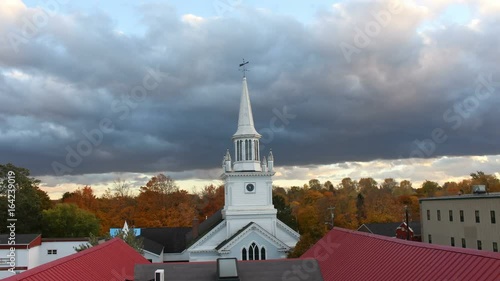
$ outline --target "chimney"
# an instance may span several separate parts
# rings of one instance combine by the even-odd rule
[[[192,238],[195,239],[198,237],[199,233],[199,221],[197,217],[195,216],[192,223]]]
[[[154,281],[165,281],[164,275],[164,271],[163,269],[159,269],[155,271],[155,276]]]

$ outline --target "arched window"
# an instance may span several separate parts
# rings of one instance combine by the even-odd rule
[[[247,252],[246,248],[243,248],[242,251],[242,260],[247,260]]]
[[[254,260],[254,248],[252,246],[256,245],[254,244],[253,244],[249,247],[248,254],[248,260]]]
[[[265,260],[266,258],[266,252],[264,247],[262,247],[261,250],[261,260]]]
[[[248,252],[249,258],[249,260],[259,260],[259,247],[254,243],[252,243],[249,248]]]

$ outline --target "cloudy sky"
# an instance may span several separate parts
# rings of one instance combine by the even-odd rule
[[[176,1],[135,1],[1,0],[0,5],[0,164],[10,163],[30,169],[33,175],[43,181],[43,188],[54,198],[83,185],[91,185],[100,193],[119,177],[138,187],[159,172],[171,175],[185,190],[218,181],[222,157],[236,129],[242,75],[237,66],[244,58],[250,61],[248,79],[256,129],[263,135],[261,151],[273,150],[278,168],[275,183],[285,186],[301,185],[312,178],[338,183],[343,177],[363,177],[409,179],[417,184],[426,179],[438,181],[460,180],[476,170],[500,175],[500,36],[500,2],[495,0],[459,1],[435,0],[379,1],[260,1],[252,0]]]

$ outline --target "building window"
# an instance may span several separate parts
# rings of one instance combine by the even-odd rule
[[[437,220],[440,221],[441,221],[441,215],[440,210],[437,210]]]
[[[451,237],[451,241],[450,242],[451,246],[453,246],[454,248],[455,244],[455,240],[454,237]]]
[[[493,242],[493,252],[498,252],[498,246],[497,242]]]
[[[49,249],[48,251],[47,249],[47,254],[50,255],[57,255],[57,250],[55,249]]]
[[[432,244],[432,238],[431,234],[428,234],[428,243]]]
[[[242,251],[242,260],[247,260],[247,252],[246,248],[243,248]]]
[[[479,210],[475,210],[475,219],[476,223],[480,223],[480,215]]]
[[[482,250],[482,244],[481,240],[477,240],[477,248],[478,250]]]
[[[461,239],[462,243],[462,248],[466,248],[466,242],[465,238],[463,238]]]
[[[449,210],[449,221],[452,222],[453,220],[453,211],[451,210]]]
[[[254,260],[265,259],[266,257],[266,252],[264,248],[259,249],[259,247],[254,243],[252,243],[248,249],[248,251],[246,248],[242,249],[242,260]],[[260,256],[261,258],[258,257]]]
[[[430,210],[427,210],[427,220],[430,220]]]
[[[496,223],[495,211],[493,210],[490,211],[491,219],[491,223],[494,224]]]
[[[463,222],[464,222],[464,211],[462,210],[459,211],[460,215],[460,221]]]

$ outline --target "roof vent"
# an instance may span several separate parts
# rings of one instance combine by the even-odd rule
[[[486,192],[486,186],[484,185],[473,185],[472,188],[473,193],[476,194],[485,194]]]
[[[159,269],[155,271],[155,276],[154,281],[165,281],[164,275],[164,271],[163,269]]]
[[[217,261],[217,281],[240,281],[238,274],[237,258],[218,258]]]

